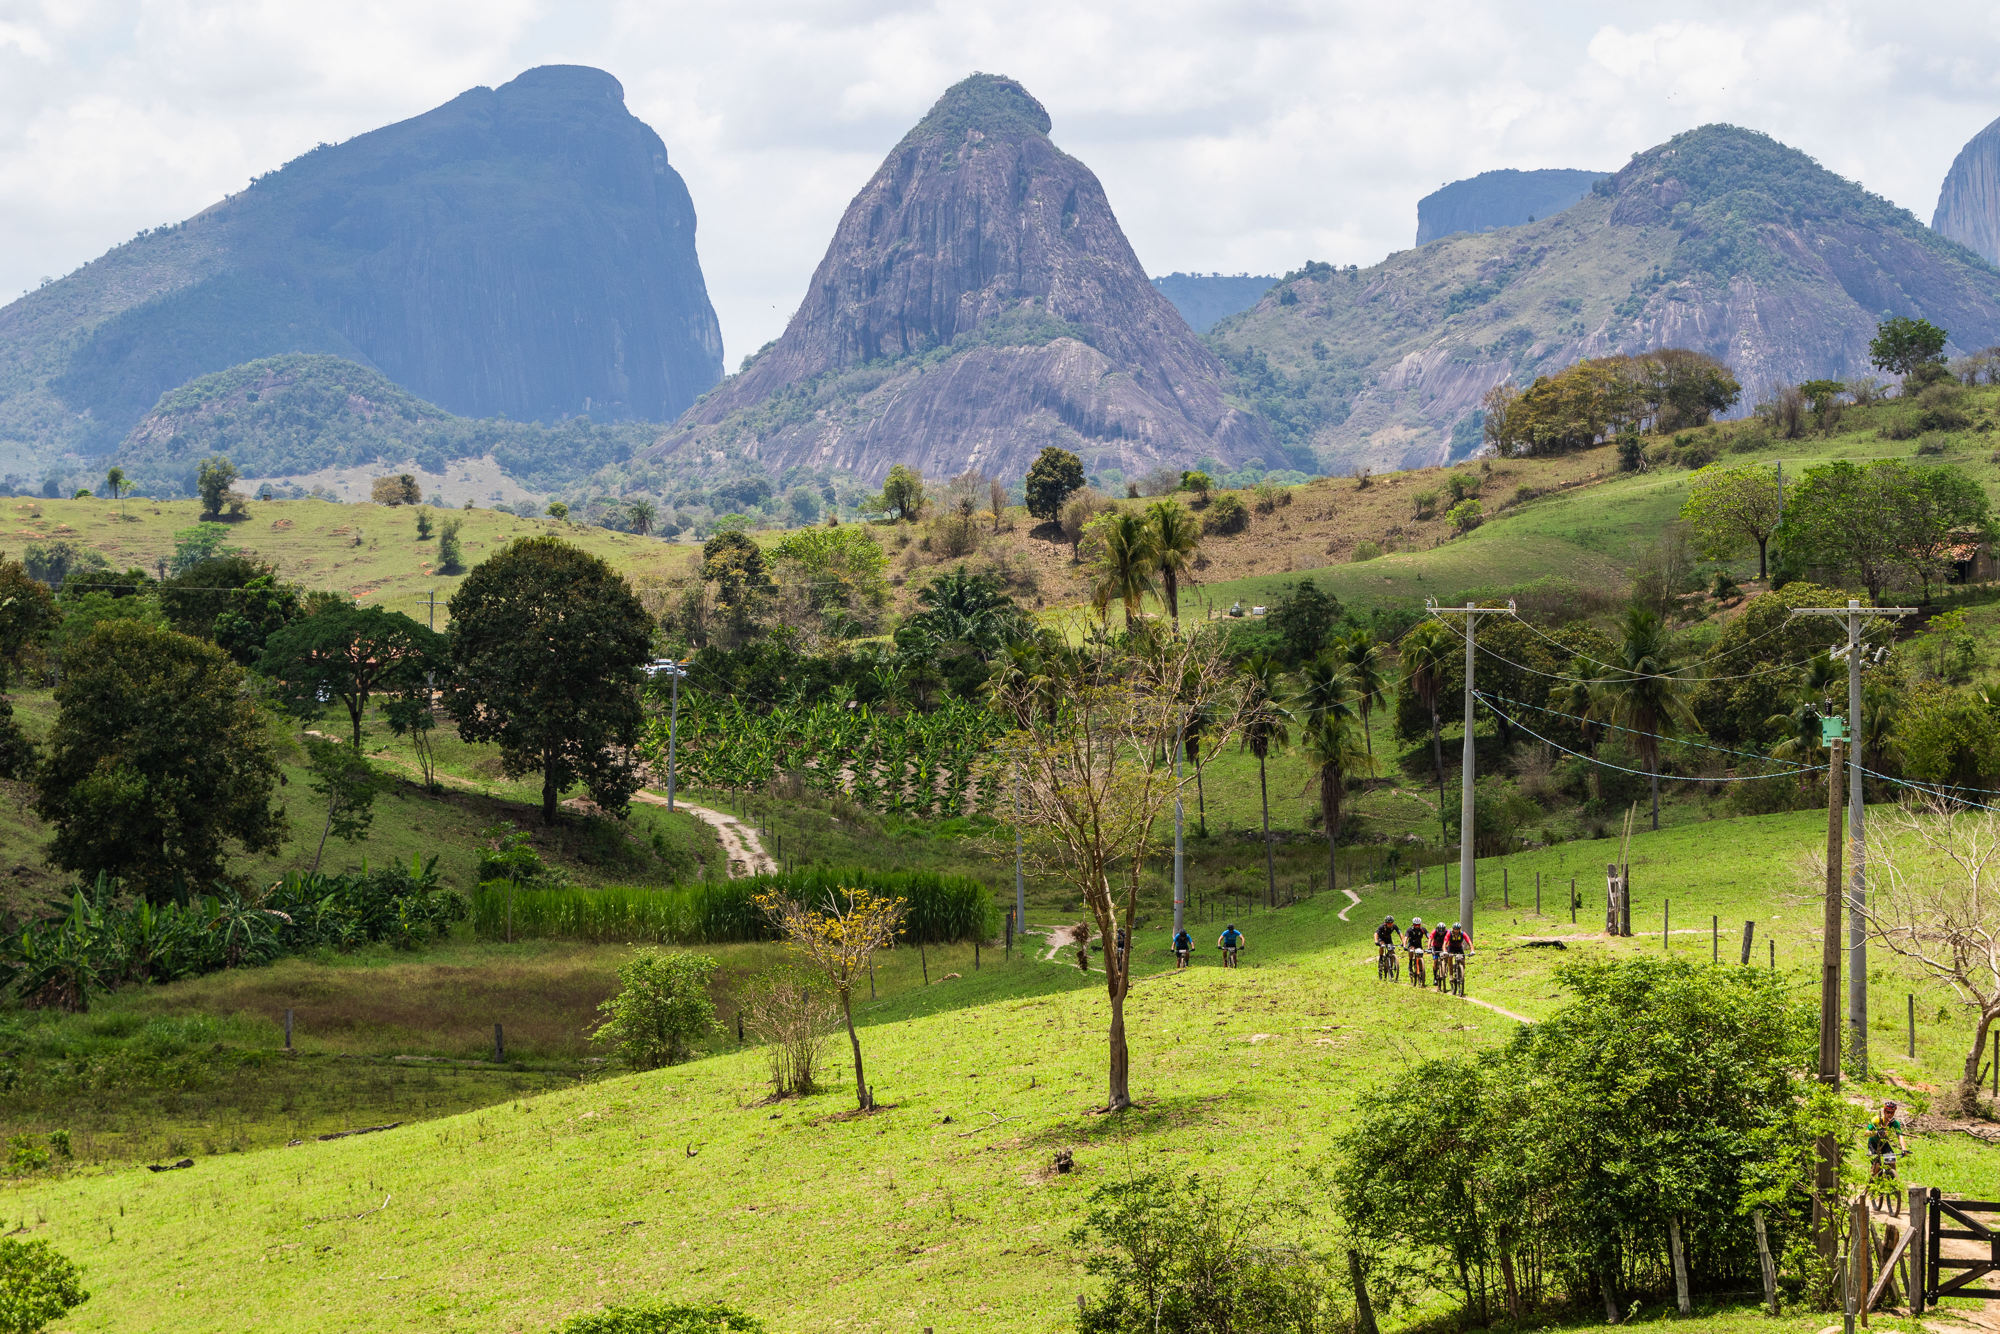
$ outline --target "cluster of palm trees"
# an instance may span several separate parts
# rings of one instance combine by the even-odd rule
[[[1092,591],[1094,611],[1105,619],[1114,601],[1123,605],[1126,630],[1132,630],[1146,595],[1157,594],[1177,630],[1179,626],[1178,601],[1181,587],[1193,584],[1201,534],[1199,523],[1190,511],[1173,499],[1161,499],[1141,510],[1120,510],[1106,514],[1092,526],[1096,555]]]
[[[1338,637],[1318,655],[1301,663],[1294,674],[1270,654],[1253,654],[1241,664],[1241,694],[1238,719],[1242,747],[1257,757],[1267,869],[1267,901],[1276,902],[1274,854],[1270,837],[1267,759],[1291,743],[1294,729],[1310,770],[1307,788],[1317,799],[1327,841],[1329,888],[1334,882],[1336,855],[1349,781],[1374,772],[1370,724],[1373,710],[1383,703],[1390,680],[1386,668],[1388,649],[1364,628]]]

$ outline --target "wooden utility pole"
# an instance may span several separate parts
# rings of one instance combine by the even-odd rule
[[[1823,735],[1829,745],[1829,792],[1826,873],[1823,909],[1823,938],[1818,1078],[1832,1090],[1840,1085],[1841,882],[1842,790],[1840,770],[1844,736],[1839,718],[1831,716],[1823,719]],[[1820,1255],[1830,1266],[1837,1257],[1841,1224],[1836,1196],[1841,1147],[1837,1136],[1829,1131],[1818,1143],[1814,1208],[1815,1231]]]

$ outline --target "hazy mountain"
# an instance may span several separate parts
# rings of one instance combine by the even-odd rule
[[[1934,229],[1969,248],[1993,264],[2000,265],[2000,120],[1996,120],[1971,139],[1957,156],[1942,185],[1932,224]]]
[[[1515,170],[1501,168],[1448,184],[1419,201],[1416,246],[1460,232],[1482,232],[1529,223],[1558,213],[1582,200],[1607,173],[1566,169]]]
[[[1249,307],[1279,279],[1274,276],[1175,273],[1151,279],[1156,289],[1166,296],[1192,328],[1201,333],[1207,333],[1217,321]]]
[[[1891,204],[1762,134],[1721,125],[1693,130],[1642,154],[1566,211],[1522,227],[1451,236],[1360,271],[1316,263],[1288,276],[1253,308],[1222,322],[1210,338],[1240,372],[1243,397],[1263,411],[1287,444],[1310,441],[1329,467],[1423,465],[1469,450],[1480,438],[1476,410],[1489,387],[1562,367],[1582,357],[1678,344],[1729,361],[1753,399],[1774,383],[1868,373],[1867,344],[1883,312],[1922,316],[1946,328],[1960,351],[2000,342],[2000,273]]]
[[[1095,466],[1134,472],[1211,457],[1234,466],[1271,448],[1263,422],[1228,406],[1226,369],[1143,273],[1093,173],[1051,143],[1049,114],[1018,82],[980,73],[951,88],[894,149],[849,206],[784,335],[685,414],[659,453],[738,446],[776,471],[796,465],[843,469],[875,481],[897,462],[915,463],[930,477],[973,469],[1019,477],[1042,446],[1064,444]]]
[[[531,70],[498,89],[476,88],[423,115],[308,153],[185,222],[143,234],[69,276],[0,309],[0,453],[47,459],[68,450],[107,451],[168,391],[197,376],[277,353],[328,352],[374,368],[405,389],[457,414],[551,420],[585,412],[599,418],[673,418],[720,376],[721,339],[695,254],[695,210],[657,135],[625,109],[620,83],[596,69],[556,65]]]

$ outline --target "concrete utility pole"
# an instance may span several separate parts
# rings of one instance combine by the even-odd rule
[[[1025,894],[1023,868],[1023,838],[1020,823],[1020,779],[1018,761],[1015,767],[1013,800],[1015,832],[1015,869],[1016,897],[1014,930],[1018,934],[1025,928]]]
[[[1849,1053],[1856,1066],[1857,1079],[1868,1077],[1866,908],[1864,766],[1861,707],[1861,621],[1866,616],[1899,617],[1917,614],[1917,609],[1896,607],[1862,607],[1858,600],[1850,599],[1845,608],[1799,608],[1790,614],[1844,618],[1848,634],[1847,646],[1833,654],[1846,659],[1848,668],[1848,698],[1847,721],[1849,766],[1848,825],[1849,831],[1848,966],[1848,996]]]
[[[1513,616],[1516,604],[1510,599],[1505,608],[1481,608],[1470,602],[1459,608],[1442,608],[1433,603],[1427,604],[1431,614],[1440,616],[1459,615],[1464,617],[1465,663],[1461,781],[1460,871],[1460,902],[1458,919],[1468,934],[1472,933],[1476,893],[1476,880],[1474,788],[1476,763],[1474,739],[1475,711],[1474,697],[1476,617],[1487,614]]]
[[[670,659],[661,659],[653,662],[645,669],[650,677],[666,675],[671,682],[670,731],[667,782],[667,808],[670,813],[675,810],[678,685],[679,680],[686,674],[684,665]]]
[[[1823,904],[1823,936],[1818,1079],[1830,1089],[1838,1089],[1841,1077],[1839,1043],[1841,955],[1839,942],[1841,862],[1840,818],[1842,797],[1839,773],[1844,728],[1840,718],[1830,714],[1822,718],[1822,737],[1829,749],[1828,810],[1826,881]],[[1831,1131],[1821,1136],[1817,1147],[1813,1222],[1821,1257],[1831,1263],[1838,1253],[1837,1166],[1841,1150],[1838,1138]]]
[[[1185,901],[1184,848],[1184,804],[1180,790],[1184,744],[1184,731],[1175,737],[1174,776],[1176,785],[1174,863],[1174,928],[1176,937],[1183,928]]]

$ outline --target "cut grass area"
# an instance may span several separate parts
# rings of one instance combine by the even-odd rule
[[[1333,896],[1249,919],[1246,968],[1172,974],[1145,946],[1131,1008],[1138,1112],[1113,1119],[1091,1113],[1103,1091],[1102,991],[1070,965],[1012,960],[971,973],[960,956],[931,954],[932,985],[910,984],[911,951],[888,958],[897,978],[862,1015],[871,1082],[892,1108],[865,1119],[846,1117],[852,1086],[842,1042],[829,1047],[830,1092],[770,1106],[760,1052],[725,1053],[686,1066],[592,1083],[366,1137],[206,1159],[185,1173],[81,1172],[13,1187],[0,1210],[85,1263],[95,1297],[70,1320],[73,1329],[172,1328],[542,1330],[575,1311],[642,1296],[726,1301],[759,1313],[776,1329],[1062,1330],[1073,1320],[1075,1293],[1091,1285],[1066,1237],[1092,1188],[1142,1168],[1196,1171],[1326,1209],[1310,1174],[1350,1119],[1356,1095],[1416,1059],[1503,1042],[1515,1023],[1485,1008],[1374,980],[1369,932],[1383,912],[1441,914],[1450,899],[1415,896],[1370,887],[1344,924]],[[1824,831],[1819,816],[1803,813],[1635,836],[1636,938],[1612,941],[1561,915],[1500,907],[1500,868],[1513,887],[1576,873],[1601,921],[1604,843],[1576,844],[1481,863],[1481,938],[1471,994],[1532,1018],[1561,1004],[1560,962],[1659,951],[1657,904],[1775,926],[1779,967],[1808,994],[1818,951],[1795,866]],[[1961,1136],[1922,1136],[1911,1178],[1963,1193],[1991,1182],[1995,1151]],[[1702,1329],[1819,1329],[1824,1316],[1760,1317],[1739,1309],[1703,1316]],[[1950,1028],[1921,1029],[1912,1080],[1950,1070]],[[299,967],[322,974],[430,966],[383,959]],[[614,958],[618,951],[535,949],[519,959]],[[1707,958],[1706,932],[1670,939],[1673,952]],[[1044,1171],[1057,1148],[1075,1151],[1075,1175]],[[172,1003],[215,1010],[226,1003],[181,990]],[[1897,1000],[1904,985],[1889,969],[1877,987]],[[1561,952],[1525,941],[1570,936]],[[233,991],[247,974],[205,983]]]

